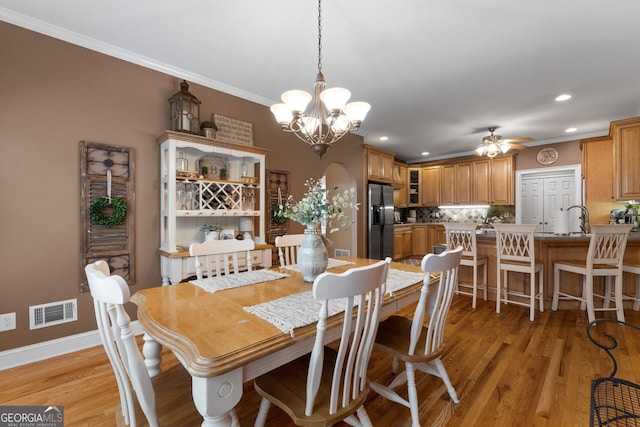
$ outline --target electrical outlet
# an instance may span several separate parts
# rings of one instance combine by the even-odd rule
[[[16,329],[16,314],[14,311],[13,313],[1,314],[0,317],[0,332],[5,331]]]

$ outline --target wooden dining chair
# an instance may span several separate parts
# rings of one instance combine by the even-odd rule
[[[374,349],[383,351],[393,356],[392,369],[394,377],[389,386],[371,382],[371,388],[383,397],[410,408],[413,427],[419,427],[419,406],[414,372],[419,371],[436,376],[442,379],[452,400],[457,404],[459,400],[440,357],[445,347],[444,332],[448,313],[457,282],[458,270],[463,250],[461,246],[453,250],[448,250],[437,255],[429,253],[422,258],[421,267],[425,274],[419,300],[412,318],[394,315],[380,323]],[[393,390],[404,383],[408,386],[408,400]],[[397,374],[398,360],[403,360],[406,369]],[[438,283],[432,283],[432,278],[439,276]],[[429,325],[424,325],[426,313]]]
[[[460,266],[471,267],[472,273],[472,279],[471,283],[458,283],[456,289],[456,294],[460,294],[467,295],[472,297],[472,308],[476,308],[476,303],[478,288],[483,290],[484,301],[488,300],[487,290],[488,258],[486,255],[479,256],[477,250],[476,234],[477,224],[473,223],[445,223],[447,249],[452,250],[462,245],[463,251]],[[482,283],[478,278],[479,268],[481,268],[482,276]]]
[[[595,321],[595,311],[615,311],[618,321],[625,321],[622,297],[623,258],[629,233],[633,225],[629,224],[612,225],[596,224],[591,227],[592,233],[586,259],[566,260],[554,263],[554,285],[552,305],[552,310],[556,311],[560,300],[574,300],[579,301],[581,310],[586,308],[589,322]],[[569,294],[567,290],[561,291],[560,273],[564,271],[582,275],[582,295]],[[594,277],[605,277],[605,287],[604,294],[594,294]],[[603,299],[602,307],[595,308],[594,297]],[[612,291],[615,307],[609,307]],[[613,291],[611,287],[611,278],[615,278]]]
[[[297,256],[298,250],[304,238],[304,234],[291,234],[287,235],[279,236],[275,238],[275,245],[278,251],[280,267],[283,267],[297,263]]]
[[[143,425],[143,420],[137,419],[136,414],[141,409],[151,427],[160,425],[173,426],[178,422],[182,425],[194,425],[202,422],[202,417],[196,409],[191,394],[191,375],[179,364],[151,378],[147,370],[130,325],[130,319],[124,308],[124,304],[128,303],[130,299],[129,287],[123,278],[117,275],[111,275],[106,261],[99,260],[84,267],[94,305],[99,334],[115,375],[120,397],[120,407],[125,424],[132,426]]]
[[[537,298],[540,312],[544,311],[543,279],[544,275],[544,264],[536,259],[534,234],[537,224],[493,224],[496,234],[497,256],[497,269],[496,312],[500,313],[501,304],[514,304],[529,307],[530,315],[530,322],[535,320],[535,304]],[[509,272],[517,272],[529,275],[529,293],[525,290],[517,291],[509,288]],[[538,274],[538,289],[536,292],[536,274]]]
[[[391,258],[373,264],[352,269],[340,274],[324,272],[314,280],[312,292],[320,307],[314,347],[310,355],[306,355],[255,379],[254,384],[256,391],[262,398],[255,426],[264,426],[270,405],[275,404],[286,412],[297,426],[330,426],[342,420],[352,425],[372,426],[363,405],[369,389],[367,370],[378,326],[380,310],[384,297],[389,266]],[[344,314],[339,314],[341,334],[336,350],[332,347],[325,347],[325,332],[328,325],[336,325],[337,319],[328,319],[329,304],[344,307]]]
[[[252,271],[250,251],[254,249],[255,245],[254,241],[249,239],[238,240],[234,239],[227,239],[225,240],[212,240],[201,243],[192,243],[189,248],[189,252],[191,256],[195,257],[197,279],[201,280],[206,277],[215,277],[223,275],[236,274],[242,270]]]

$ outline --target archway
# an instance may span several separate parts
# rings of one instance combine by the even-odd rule
[[[348,230],[342,230],[326,235],[334,243],[327,248],[330,257],[343,256],[357,256],[357,211],[352,213],[347,215],[351,216],[352,224]],[[324,173],[326,180],[326,188],[331,189],[338,186],[339,191],[353,187],[357,190],[357,184],[355,178],[352,173],[339,163],[331,163],[326,169]]]

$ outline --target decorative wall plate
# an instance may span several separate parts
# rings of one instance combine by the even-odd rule
[[[548,165],[554,163],[558,158],[558,151],[554,148],[548,147],[540,150],[537,155],[537,162],[543,165]]]

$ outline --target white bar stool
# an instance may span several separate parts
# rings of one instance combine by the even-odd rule
[[[554,263],[554,286],[552,306],[553,311],[557,310],[559,300],[576,300],[581,302],[580,308],[584,310],[586,305],[589,323],[595,320],[595,311],[615,311],[619,321],[624,321],[624,313],[622,305],[622,282],[623,258],[628,236],[633,225],[608,225],[599,224],[591,226],[592,233],[586,259],[561,261]],[[583,287],[581,295],[573,295],[560,291],[560,271],[563,271],[583,275]],[[594,294],[593,279],[598,276],[605,277],[606,287],[604,295]],[[611,298],[610,283],[611,277],[615,278],[614,293],[615,308],[609,308],[609,302]],[[594,296],[603,298],[604,302],[602,308],[594,308]]]
[[[477,292],[479,288],[483,290],[485,302],[488,298],[487,293],[487,268],[488,256],[478,256],[477,252],[476,235],[477,224],[471,223],[445,223],[447,250],[453,250],[459,246],[463,246],[462,258],[459,265],[472,267],[472,272],[473,276],[472,283],[457,283],[455,293],[472,296],[472,308],[476,308]],[[478,283],[478,268],[482,266],[482,282]],[[471,289],[471,291],[464,291],[459,289],[462,288]]]
[[[535,254],[534,234],[537,224],[493,224],[496,231],[497,253],[497,281],[496,312],[500,314],[500,306],[502,302],[530,307],[530,321],[534,321],[535,309],[535,300],[539,299],[539,311],[544,312],[543,291],[543,263],[536,261]],[[524,292],[510,291],[508,285],[508,271],[525,273],[530,275],[530,290],[528,295]],[[535,277],[538,273],[538,294],[535,288]],[[504,281],[504,288],[502,290],[501,273],[503,273]]]

